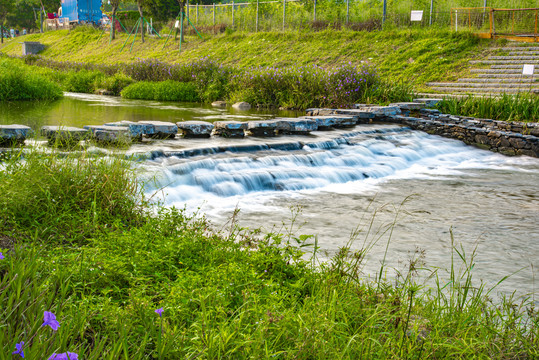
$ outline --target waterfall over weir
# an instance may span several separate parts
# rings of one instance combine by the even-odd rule
[[[165,203],[204,199],[208,195],[224,198],[244,195],[255,192],[294,191],[324,188],[331,185],[365,181],[366,179],[379,180],[393,176],[400,172],[405,172],[418,164],[423,164],[415,170],[420,171],[428,162],[439,163],[442,158],[452,163],[451,159],[468,158],[474,149],[457,142],[412,131],[406,128],[389,126],[341,133],[319,139],[311,137],[304,137],[301,142],[292,137],[290,142],[281,142],[276,143],[217,146],[166,152],[162,151],[154,151],[148,155],[151,169],[158,171],[157,183],[149,192],[165,187],[166,198]]]

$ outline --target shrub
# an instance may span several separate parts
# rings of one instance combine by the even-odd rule
[[[96,89],[96,85],[104,76],[104,74],[98,71],[91,71],[83,69],[84,70],[76,71],[72,70],[68,72],[68,73],[63,84],[65,91],[73,92],[86,93],[94,93]]]
[[[165,101],[176,101],[193,102],[200,101],[200,98],[197,93],[196,85],[192,83],[187,83],[169,80],[165,81],[159,82],[151,82],[143,81],[129,85],[121,92],[121,96],[130,99],[139,99]]]
[[[134,80],[128,76],[122,73],[117,73],[112,76],[107,77],[98,79],[96,84],[98,88],[106,89],[111,92],[115,95],[120,95],[121,91],[128,86],[132,84]]]

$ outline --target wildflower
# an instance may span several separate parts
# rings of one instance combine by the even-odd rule
[[[0,252],[0,260],[3,260],[5,258],[3,254]]]
[[[55,331],[60,327],[59,323],[56,319],[56,316],[51,312],[45,311],[44,314],[44,323],[41,325],[44,326],[48,325],[49,326]]]
[[[49,360],[78,360],[78,356],[76,353],[68,352],[66,353],[59,353],[61,354],[54,353],[47,359]]]
[[[18,343],[14,346],[16,346],[16,349],[13,353],[12,351],[12,355],[20,355],[23,359],[24,357],[23,347],[24,345],[24,341],[21,341],[21,343]]]
[[[164,310],[163,308],[158,308],[160,309],[156,309],[155,312],[156,313],[161,317],[162,317],[162,314]]]

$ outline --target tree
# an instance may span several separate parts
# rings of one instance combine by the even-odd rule
[[[4,25],[6,21],[7,15],[14,10],[15,6],[15,0],[0,0],[0,38],[1,43],[3,43],[4,37]]]
[[[143,13],[143,7],[146,7],[148,4],[150,0],[137,0],[137,5],[140,16],[141,37],[141,39],[142,43],[144,43],[144,32]]]
[[[115,39],[115,16],[118,8],[120,4],[121,0],[110,0],[110,5],[112,6],[112,10],[111,29],[111,39]]]

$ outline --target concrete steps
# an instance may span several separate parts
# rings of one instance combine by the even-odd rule
[[[501,94],[532,93],[539,94],[539,46],[526,46],[509,46],[500,49],[508,54],[499,53],[480,60],[471,60],[469,64],[482,66],[489,65],[489,67],[475,68],[470,69],[471,76],[459,79],[455,82],[435,82],[427,83],[426,86],[439,93],[433,96],[440,96],[440,92],[451,96],[466,93],[480,96]],[[534,77],[521,75],[524,64],[535,65],[534,73]]]

